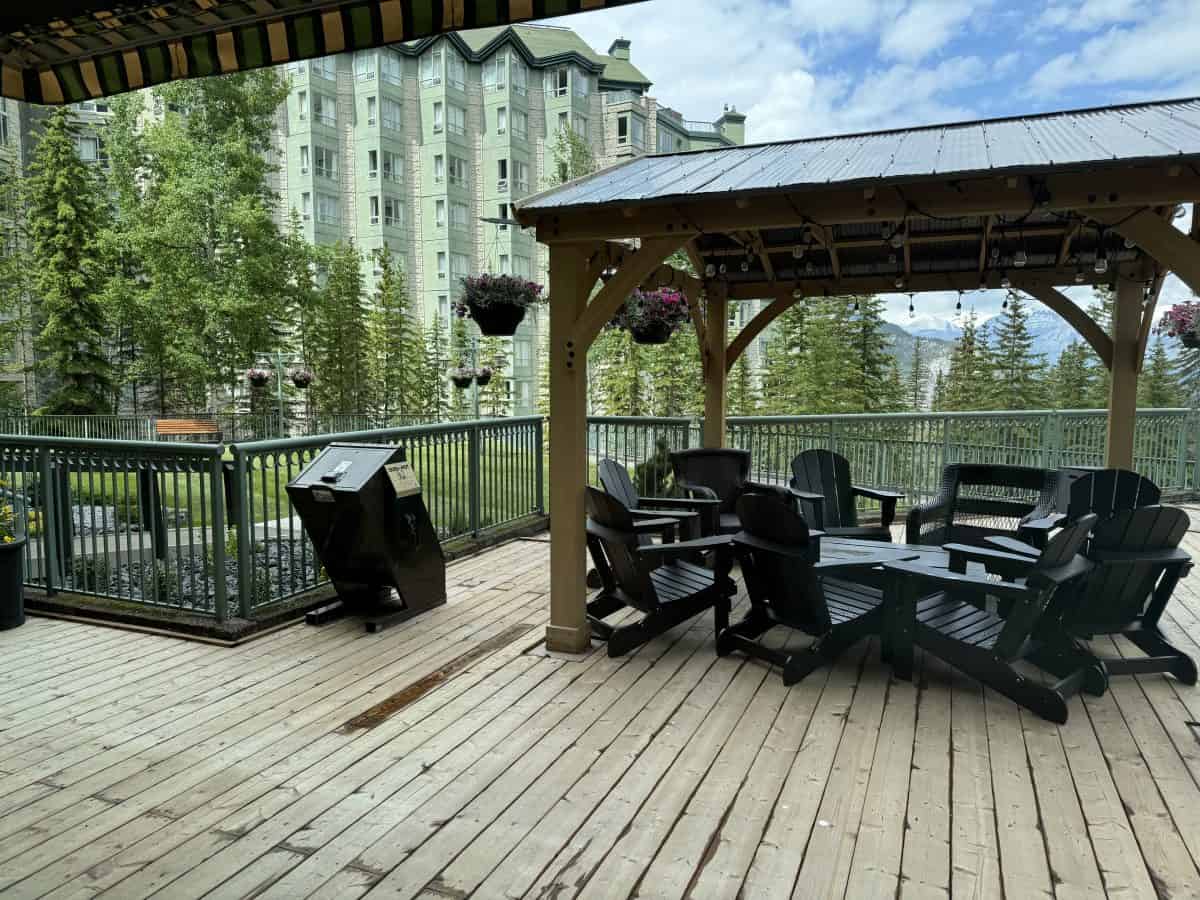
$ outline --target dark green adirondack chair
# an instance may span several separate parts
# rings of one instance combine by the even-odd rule
[[[895,517],[897,502],[905,495],[895,492],[852,484],[850,465],[845,457],[826,449],[810,449],[802,452],[792,460],[790,486],[812,526],[820,529],[830,536],[891,542],[892,538],[890,527]],[[860,496],[880,503],[880,525],[860,525],[858,520],[857,501]]]
[[[890,581],[885,596],[884,650],[898,677],[911,679],[914,646],[919,646],[1046,719],[1060,723],[1067,721],[1067,698],[1081,689],[1094,694],[1103,693],[1107,683],[1102,664],[1069,640],[1058,639],[1041,627],[1053,600],[1057,611],[1069,609],[1071,601],[1079,602],[1075,587],[1093,568],[1080,553],[1097,516],[1088,515],[1062,529],[1034,559],[987,548],[956,544],[945,545],[950,554],[950,570],[934,569],[907,562],[885,563],[884,570]],[[1021,660],[1032,660],[1060,677],[1052,685],[1019,672],[1014,665]],[[964,572],[969,562],[983,563],[989,572],[1011,580],[998,581]]]
[[[702,535],[715,533],[715,527],[711,527],[720,504],[719,500],[657,497],[639,497],[626,467],[614,460],[605,458],[598,463],[597,473],[604,490],[622,502],[636,519],[672,518],[678,522],[680,538],[693,539]],[[710,523],[710,527],[703,528],[704,523]]]
[[[785,684],[792,685],[822,665],[830,664],[845,650],[865,636],[880,632],[882,590],[836,578],[836,566],[825,566],[825,574],[818,574],[820,531],[811,531],[785,488],[773,493],[764,492],[743,495],[736,506],[743,528],[732,538],[751,604],[745,618],[718,634],[717,653],[723,656],[735,650],[780,666]],[[768,630],[780,625],[801,630],[817,638],[809,647],[789,653],[764,646],[757,639]]]
[[[732,550],[729,537],[711,537],[674,543],[642,544],[639,525],[622,501],[599,489],[588,487],[586,500],[588,512],[587,535],[588,548],[602,584],[601,592],[587,604],[593,633],[608,642],[608,655],[618,657],[707,609],[714,609],[716,633],[728,627],[731,600],[737,589],[729,575],[732,565]],[[646,614],[636,623],[614,627],[602,619],[627,606]],[[706,550],[714,551],[714,568],[710,570],[679,557]]]
[[[1162,493],[1153,482],[1135,472],[1121,469],[1105,469],[1083,472],[1079,470],[1064,469],[1059,471],[1057,496],[1040,505],[1018,528],[1018,539],[1036,547],[1043,546],[1052,530],[1090,513],[1096,513],[1102,522],[1124,511],[1158,504]]]
[[[731,534],[737,532],[741,526],[736,513],[737,500],[745,493],[763,487],[750,482],[751,454],[746,450],[726,448],[695,448],[671,452],[670,457],[676,488],[689,498],[718,501],[717,512],[711,526],[713,530],[704,532]]]

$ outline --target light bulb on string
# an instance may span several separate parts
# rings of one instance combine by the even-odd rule
[[[1086,278],[1085,274],[1081,266],[1077,270],[1074,275],[1074,283],[1078,284],[1082,284],[1085,282]]]
[[[1008,306],[1008,297],[1007,294],[1002,304],[1002,308],[1003,310],[1007,310]]]
[[[959,289],[956,304],[956,312],[961,314],[962,308],[962,301],[963,291]]]
[[[854,302],[854,310],[856,313],[860,311],[860,303],[858,298],[856,295]]]
[[[1000,283],[1000,287],[1006,290],[1011,287],[1011,281],[1008,276],[1006,272],[1002,272]]]
[[[711,278],[715,276],[716,272],[716,266],[710,262],[705,267],[705,277]]]
[[[718,268],[719,274],[724,275],[727,273],[727,266],[725,263],[721,263]]]
[[[914,315],[915,310],[914,303],[914,293],[910,291],[909,296],[909,305],[908,310],[910,318]]]
[[[740,267],[742,272],[744,273],[748,272],[750,267],[748,259],[744,259],[741,263]]]
[[[1108,257],[1105,245],[1106,232],[1102,229],[1097,229],[1098,239],[1094,260],[1094,270],[1096,274],[1102,275],[1107,273],[1108,269]]]

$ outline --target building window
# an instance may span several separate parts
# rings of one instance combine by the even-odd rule
[[[514,55],[510,59],[510,76],[513,92],[520,96],[525,96],[527,93],[528,72],[523,62]]]
[[[433,133],[441,133],[444,128],[444,104],[441,102],[435,102],[433,105]]]
[[[6,109],[0,108],[0,146],[7,146],[9,143],[9,123],[8,114]],[[3,101],[0,101],[0,106],[3,106]]]
[[[381,56],[381,72],[383,80],[392,84],[400,84],[402,80],[402,62],[400,57],[395,53],[390,51],[384,50]]]
[[[588,130],[588,118],[579,114],[574,114],[572,127],[574,132],[582,137],[586,137]]]
[[[465,75],[466,69],[465,62],[458,54],[448,50],[447,53],[447,78],[449,85],[459,90],[465,90]]]
[[[640,116],[634,115],[630,115],[630,137],[632,146],[639,149],[645,149],[645,122]]]
[[[511,112],[511,126],[513,136],[522,140],[527,139],[528,129],[528,116],[524,111],[514,108]]]
[[[514,355],[514,366],[528,369],[532,365],[532,346],[529,341],[519,340],[513,341]]]
[[[617,141],[618,145],[625,145],[629,143],[629,114],[618,115],[617,124]]]
[[[433,162],[434,178],[435,183],[442,183],[445,179],[445,160],[444,155],[435,155]]]
[[[547,93],[557,97],[567,96],[569,88],[569,74],[570,68],[567,66],[562,66],[549,70],[547,74],[548,83]]]
[[[580,69],[576,68],[573,73],[573,77],[574,95],[578,97],[588,97],[590,86],[590,79],[588,75]]]
[[[308,117],[308,91],[300,91],[297,96],[298,112],[298,117],[300,121],[305,121]]]
[[[437,277],[444,280],[447,276],[447,253],[443,251],[439,251],[436,258],[437,266]]]
[[[382,102],[382,124],[383,128],[396,131],[401,130],[402,105],[397,101],[388,98],[384,98]]]
[[[374,95],[366,98],[367,114],[367,123],[370,127],[376,125],[378,120],[377,113],[377,99]]]
[[[559,112],[557,118],[557,129],[559,132],[566,131],[569,126],[569,112]]]
[[[451,203],[450,208],[450,227],[459,230],[467,230],[469,226],[469,209],[468,204],[456,201]]]
[[[449,326],[450,322],[450,309],[447,295],[438,295],[437,302],[437,312],[440,319],[445,325]]]
[[[303,221],[307,221],[311,220],[312,214],[311,194],[308,192],[301,193],[301,216]]]
[[[498,53],[484,63],[482,76],[484,88],[488,90],[503,90],[506,85],[506,74],[508,62],[508,56],[504,53]]]
[[[528,279],[531,277],[531,258],[518,255],[514,255],[513,260],[513,272],[516,276]]]
[[[509,218],[508,214],[509,204],[505,203],[498,204],[498,211],[497,218],[503,221],[498,226],[498,231],[507,231],[509,226],[505,223]]]
[[[306,145],[301,145],[299,153],[299,162],[300,174],[307,174],[310,170],[310,156],[309,147]]]
[[[497,108],[496,119],[497,134],[504,134],[507,132],[508,120],[508,112],[507,107],[501,107]]]
[[[335,151],[315,144],[313,150],[315,175],[331,179],[337,177],[337,163]]]
[[[428,53],[421,58],[421,82],[423,87],[435,86],[441,83],[442,75],[442,52],[440,48]]]
[[[378,151],[373,149],[368,151],[368,178],[376,178],[378,175]]]
[[[318,223],[334,225],[339,223],[338,198],[334,195],[321,193],[317,193],[316,200],[316,218]]]
[[[94,163],[102,166],[107,164],[107,157],[103,142],[98,136],[81,135],[76,137],[76,144],[77,152],[81,160],[86,163]]]
[[[374,53],[365,53],[361,52],[355,55],[355,67],[356,79],[359,81],[370,81],[375,79],[376,73],[375,69],[376,61]]]
[[[379,225],[380,205],[378,196],[370,196],[369,202],[370,225]]]
[[[402,161],[400,155],[394,152],[385,150],[383,153],[383,176],[386,181],[399,182],[402,180]]]
[[[402,202],[399,198],[391,197],[384,197],[384,226],[403,226],[403,206]]]
[[[445,227],[446,223],[446,201],[443,199],[437,199],[435,202],[435,223],[436,227]]]
[[[312,60],[312,73],[327,80],[332,81],[336,80],[336,61],[334,57],[330,56]]]
[[[451,276],[456,283],[470,274],[470,259],[466,254],[458,253],[452,253],[450,262],[451,270]]]
[[[497,162],[497,190],[500,192],[507,192],[508,188],[508,159],[499,159]]]
[[[466,160],[455,156],[450,156],[449,184],[460,186],[465,186],[467,182],[467,165]]]
[[[679,149],[682,141],[678,136],[667,130],[660,125],[657,134],[657,151],[660,153],[669,153]]]
[[[513,165],[513,170],[515,185],[516,189],[520,191],[529,191],[529,167],[527,163],[518,160],[514,160]]]
[[[447,130],[452,133],[459,135],[465,135],[465,126],[466,112],[464,108],[451,104],[447,104]]]
[[[312,100],[313,114],[314,120],[331,127],[336,126],[336,104],[333,98],[313,91]]]
[[[499,257],[499,265],[500,273],[506,275],[512,274],[509,254],[501,254]]]

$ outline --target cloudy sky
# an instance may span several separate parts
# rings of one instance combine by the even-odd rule
[[[1037,3],[1019,0],[652,0],[626,7],[571,16],[555,22],[573,28],[601,52],[619,35],[632,41],[632,59],[655,83],[651,93],[690,119],[713,119],[727,102],[747,114],[748,141],[757,142],[1138,101],[1200,95],[1200,0],[1072,0]],[[953,314],[954,295],[917,298],[923,313]],[[889,298],[890,316],[900,323],[907,319],[907,296]],[[997,312],[1001,298],[977,294],[971,299],[980,311]],[[1164,287],[1164,302],[1190,294],[1174,279]]]

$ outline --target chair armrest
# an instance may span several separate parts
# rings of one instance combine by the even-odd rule
[[[815,561],[819,553],[819,545],[812,538],[821,536],[822,532],[809,532],[809,542],[803,545],[788,545],[766,539],[741,531],[734,535],[732,539],[735,546],[764,551],[789,558]]]
[[[1027,543],[1044,545],[1048,540],[1049,532],[1065,523],[1068,517],[1061,513],[1052,513],[1041,517],[1020,522],[1017,529],[1019,538]]]
[[[664,510],[641,507],[637,509],[631,509],[630,512],[635,520],[645,520],[658,518],[679,521],[697,518],[699,513],[691,510]]]
[[[715,501],[719,501],[720,499],[714,490],[706,486],[685,481],[678,480],[675,485],[681,490],[687,493],[695,495],[695,499],[706,499]]]
[[[666,532],[670,532],[672,536],[679,523],[679,519],[673,518],[659,517],[657,518],[642,519],[634,522],[632,530],[638,534],[664,532],[664,538]]]
[[[788,490],[796,498],[807,501],[824,501],[824,494],[805,491],[789,486]]]
[[[1178,548],[1171,549],[1136,551],[1118,551],[1094,550],[1088,554],[1094,562],[1112,565],[1147,563],[1155,563],[1168,565],[1190,563],[1191,559],[1190,554]]]
[[[713,505],[719,505],[721,501],[717,499],[685,498],[651,497],[638,497],[639,508],[646,509],[654,509],[673,510],[678,508],[682,511],[694,511]]]
[[[1041,550],[1036,547],[1015,538],[996,535],[984,536],[984,541],[1002,552],[1036,558],[1041,555]]]
[[[667,544],[648,545],[637,548],[639,554],[645,555],[700,551],[728,549],[732,549],[732,535],[720,535]]]
[[[869,499],[873,499],[881,502],[890,500],[894,502],[904,498],[904,493],[864,486],[860,486],[852,485],[851,489],[853,493],[860,495]]]
[[[941,496],[923,504],[917,504],[909,509],[906,519],[906,543],[913,544],[921,544],[921,524],[925,522],[944,517],[949,510],[951,501],[949,497]]]
[[[950,555],[950,570],[961,574],[965,569],[965,563],[970,562],[982,563],[988,572],[998,574],[1005,578],[1025,576],[1036,563],[1036,559],[1032,559],[1027,556],[975,546],[951,543],[943,547]]]
[[[899,578],[913,578],[928,586],[984,595],[992,595],[1002,599],[1011,599],[1016,600],[1028,598],[1034,592],[1025,586],[1008,582],[998,582],[976,576],[957,573],[943,569],[935,569],[915,563],[901,561],[884,563],[883,567],[886,574]]]

